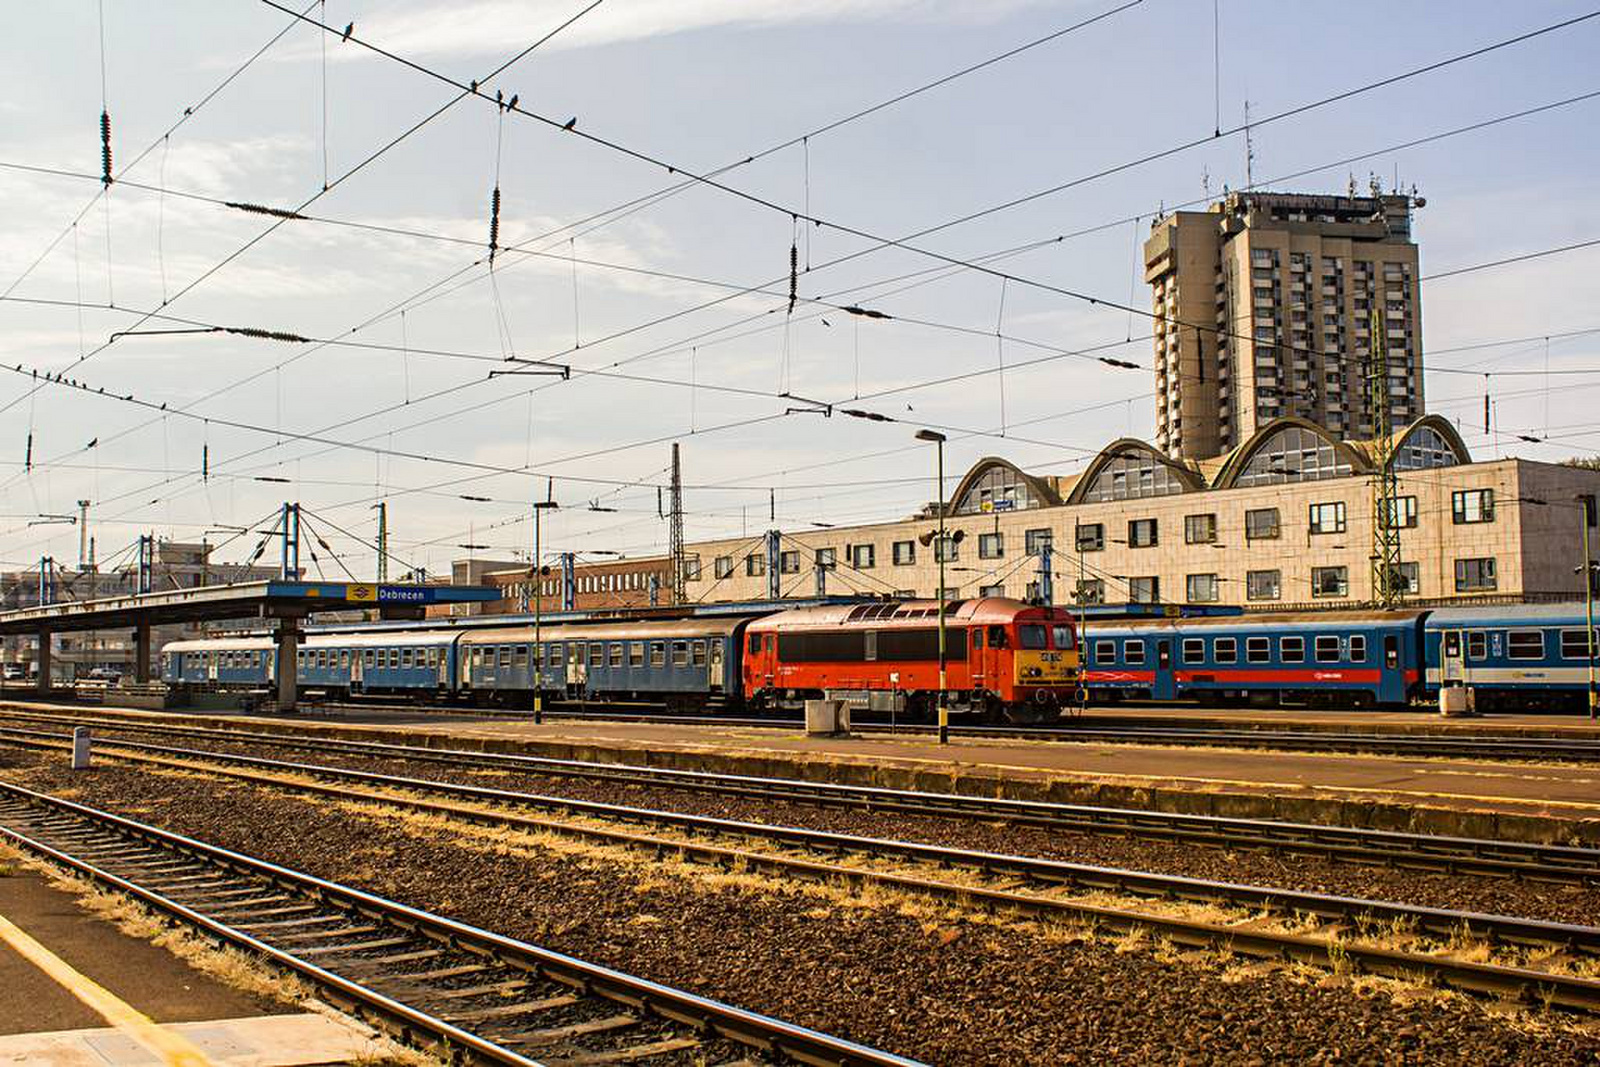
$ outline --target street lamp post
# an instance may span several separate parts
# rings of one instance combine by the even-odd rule
[[[949,713],[948,708],[946,612],[946,566],[947,548],[945,518],[943,446],[947,439],[944,434],[927,428],[916,431],[915,439],[936,444],[936,505],[938,509],[938,530],[935,553],[939,568],[937,597],[938,603],[938,744],[948,744]]]

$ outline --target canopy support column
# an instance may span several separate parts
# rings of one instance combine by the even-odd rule
[[[134,633],[134,680],[139,683],[148,683],[151,679],[151,632],[149,623],[138,623]]]
[[[279,620],[277,635],[277,645],[275,661],[277,697],[277,707],[279,711],[294,711],[297,703],[297,665],[299,645],[301,637],[301,619],[296,617],[284,617]]]
[[[52,660],[52,634],[47,630],[41,630],[38,635],[38,650],[36,658],[37,671],[36,686],[40,694],[49,693],[51,686]]]

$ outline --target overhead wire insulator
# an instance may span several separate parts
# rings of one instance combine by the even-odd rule
[[[295,211],[247,202],[230,202],[225,202],[226,206],[238,210],[292,220],[307,220],[307,216]]]
[[[489,235],[489,258],[492,263],[499,246],[498,241],[499,221],[501,202],[501,193],[497,184],[492,191],[491,202],[491,211]]]
[[[798,250],[797,243],[792,242],[790,252],[790,267],[788,305],[788,314],[792,315],[795,308],[797,297],[798,267]]]
[[[33,434],[31,430],[27,433],[25,456],[25,472],[31,472],[33,444]]]
[[[101,147],[102,163],[102,185],[109,185],[113,182],[112,169],[111,122],[108,111],[103,109],[100,118]]]

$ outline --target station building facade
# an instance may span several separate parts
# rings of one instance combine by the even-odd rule
[[[998,457],[984,458],[970,469],[947,499],[899,521],[776,535],[775,554],[766,535],[689,544],[686,565],[688,598],[700,602],[761,600],[775,588],[782,597],[856,593],[929,598],[939,591],[938,554],[946,554],[946,597],[1000,595],[1030,599],[1048,595],[1053,603],[1133,602],[1240,605],[1248,610],[1328,609],[1361,605],[1372,600],[1373,487],[1379,449],[1371,442],[1343,441],[1305,418],[1283,417],[1266,424],[1240,446],[1212,460],[1176,460],[1149,443],[1126,438],[1109,444],[1078,476],[1035,476]],[[1583,594],[1579,568],[1585,528],[1599,553],[1595,500],[1600,491],[1600,470],[1514,458],[1474,461],[1449,421],[1426,415],[1393,435],[1388,446],[1399,487],[1390,520],[1398,530],[1406,601],[1414,604],[1572,599]],[[591,609],[639,602],[633,590],[610,591],[580,568],[578,608]],[[630,569],[658,573],[668,561],[657,557],[626,561]],[[946,542],[936,534],[939,508],[945,508]]]

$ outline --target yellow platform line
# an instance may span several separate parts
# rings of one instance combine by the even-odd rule
[[[160,1058],[170,1067],[208,1067],[211,1061],[193,1044],[182,1036],[164,1028],[70,965],[5,917],[0,915],[0,939],[116,1028]]]

